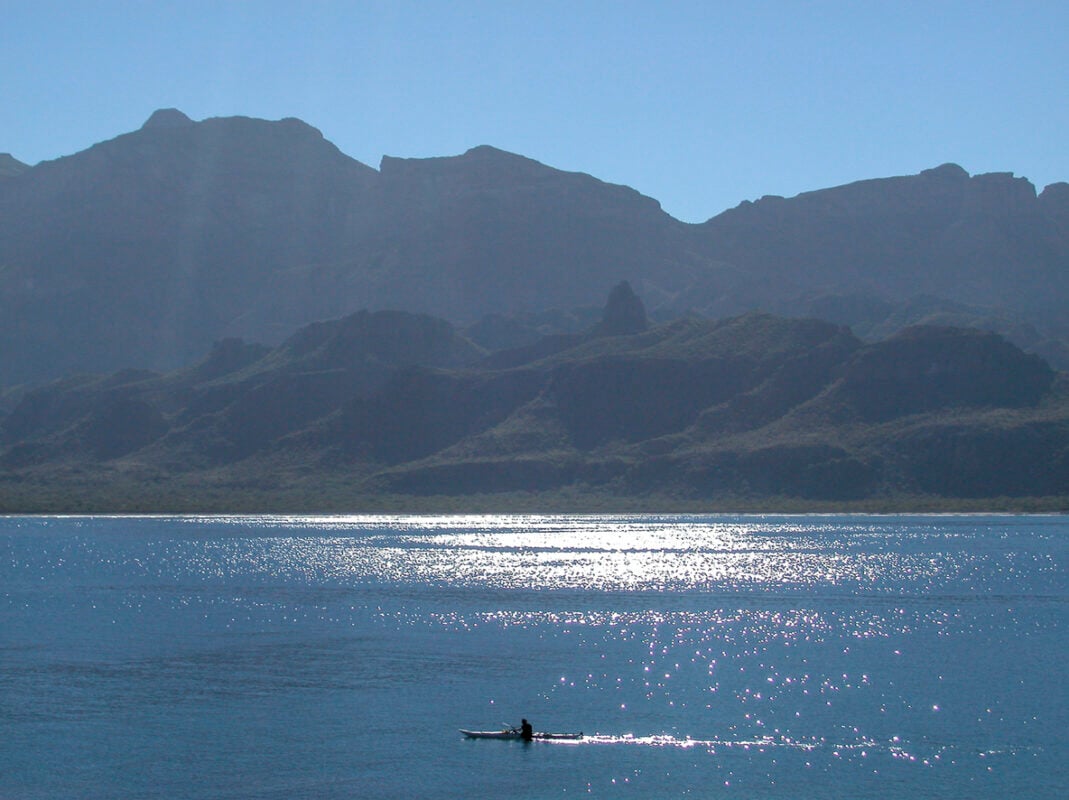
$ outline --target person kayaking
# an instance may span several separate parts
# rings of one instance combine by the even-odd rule
[[[521,725],[519,730],[522,741],[533,741],[533,728],[526,718],[521,720]]]

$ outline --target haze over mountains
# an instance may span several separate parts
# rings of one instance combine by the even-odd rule
[[[950,164],[912,176],[872,180],[784,199],[769,197],[731,209],[699,225],[681,223],[640,193],[484,146],[447,159],[383,159],[378,171],[349,158],[302,121],[223,118],[194,122],[174,109],[155,112],[142,128],[67,157],[29,167],[8,156],[0,159],[0,385],[127,368],[172,369],[194,362],[225,336],[276,345],[305,324],[365,310],[397,309],[434,315],[482,333],[484,346],[554,327],[538,312],[600,305],[608,288],[627,278],[658,320],[691,313],[721,318],[757,309],[848,324],[864,339],[878,339],[919,321],[993,328],[1059,366],[1069,365],[1069,332],[1064,313],[1069,295],[1069,184],[1054,184],[1041,191],[1010,173],[973,176]]]
[[[842,325],[754,313],[725,320],[682,319],[652,327],[628,284],[614,288],[599,323],[582,333],[544,338],[534,345],[486,354],[444,320],[402,311],[364,312],[302,328],[276,348],[225,339],[197,364],[165,375],[135,370],[58,381],[27,393],[0,424],[0,510],[323,510],[373,506],[384,498],[469,498],[503,493],[583,504],[642,500],[651,504],[757,502],[769,497],[810,503],[889,502],[902,497],[940,502],[986,498],[1059,498],[1069,485],[1069,390],[1046,363],[989,332],[920,325],[876,344],[864,344]]]
[[[0,510],[328,510],[429,498],[429,508],[479,497],[540,497],[579,509],[648,501],[655,506],[782,503],[952,507],[979,500],[1009,508],[1062,508],[1069,497],[1069,378],[1055,370],[1069,368],[1069,184],[1036,188],[1010,173],[970,176],[957,165],[740,205],[698,225],[679,222],[636,191],[481,145],[455,158],[383,159],[377,170],[349,158],[302,121],[225,118],[195,122],[173,109],[155,112],[142,128],[68,157],[32,166],[0,157]]]

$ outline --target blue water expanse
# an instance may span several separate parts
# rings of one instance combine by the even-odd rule
[[[0,798],[454,798],[458,797],[1059,798],[1069,797],[1069,576],[1069,516],[378,516],[374,517],[0,517]],[[498,729],[523,717],[542,730],[585,733],[580,742],[523,742],[464,739],[458,728]]]

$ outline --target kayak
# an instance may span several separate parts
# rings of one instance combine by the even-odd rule
[[[473,731],[460,729],[461,733],[468,738],[479,739],[495,739],[518,740],[522,738],[519,731],[509,729],[497,731]],[[561,733],[535,732],[532,738],[536,740],[578,740],[583,737],[583,733]]]

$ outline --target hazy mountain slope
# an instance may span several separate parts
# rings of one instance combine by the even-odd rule
[[[354,230],[366,225],[361,214],[378,173],[341,154],[314,129],[296,120],[272,122],[242,118],[212,119],[196,123],[175,111],[157,113],[138,131],[98,144],[76,155],[40,164],[0,184],[0,342],[0,368],[7,381],[129,365],[173,368],[202,354],[213,340],[237,327],[260,286],[276,270],[333,258]]]
[[[0,486],[46,486],[49,493],[77,492],[84,481],[101,481],[105,494],[109,475],[152,475],[152,486],[122,485],[129,496],[174,484],[196,493],[238,481],[244,493],[319,492],[324,485],[343,485],[346,494],[368,498],[388,494],[463,496],[474,493],[564,491],[588,497],[645,495],[697,500],[786,497],[833,501],[925,494],[954,498],[1069,494],[1069,394],[1046,364],[990,332],[920,326],[878,343],[864,344],[844,328],[825,322],[751,314],[727,320],[686,320],[645,328],[639,303],[630,333],[605,334],[605,323],[637,297],[618,286],[600,325],[554,348],[520,348],[504,366],[490,359],[442,320],[399,312],[364,313],[303,328],[273,350],[227,339],[195,366],[165,375],[135,370],[57,382],[26,393],[0,423]]]
[[[0,377],[3,386],[130,366],[167,370],[192,362],[219,338],[236,337],[276,344],[302,325],[368,308],[427,312],[467,326],[486,343],[531,343],[541,311],[595,306],[607,286],[628,278],[662,318],[694,311],[711,316],[732,316],[754,309],[801,316],[823,307],[873,340],[916,322],[948,322],[994,328],[1051,358],[1069,360],[1069,328],[1063,312],[1069,298],[1069,185],[1053,184],[1037,196],[1030,183],[1005,173],[970,177],[956,166],[739,205],[701,225],[683,225],[636,191],[483,146],[449,158],[384,159],[378,172],[346,156],[309,126],[293,118],[274,122],[236,117],[193,122],[173,109],[155,113],[142,128],[70,156],[27,168],[10,158],[0,163]],[[914,297],[922,294],[958,311],[954,320],[915,314]]]
[[[617,351],[609,352],[610,339],[601,343],[602,353],[591,355],[592,342],[511,372],[530,381],[532,369],[545,372],[541,390],[499,422],[481,430],[412,454],[413,463],[389,463],[366,484],[373,490],[445,495],[493,491],[537,491],[568,486],[582,492],[632,496],[648,494],[695,498],[784,496],[839,501],[918,492],[953,497],[996,497],[1000,495],[1063,494],[1069,489],[1069,404],[1051,394],[1055,375],[1041,360],[1020,352],[995,335],[943,329],[916,329],[888,342],[864,345],[832,325],[756,315],[723,322],[674,324],[639,336],[616,337]],[[459,377],[429,403],[447,418],[471,401]],[[955,468],[974,458],[957,477],[940,473],[932,464]],[[754,342],[751,348],[716,347],[744,337]],[[673,359],[656,354],[665,343],[668,351],[689,356]],[[397,409],[400,395],[383,404]],[[949,441],[955,449],[948,453],[939,448]]]
[[[367,308],[397,307],[471,321],[494,310],[531,310],[596,303],[606,286],[633,273],[677,286],[684,275],[670,232],[682,226],[637,192],[482,146],[455,158],[410,160],[384,158],[382,174],[347,157],[303,122],[224,118],[192,122],[176,110],[156,112],[143,128],[69,157],[43,163],[0,183],[0,366],[4,383],[130,365],[167,369],[193,359],[219,337],[236,336],[275,343],[302,324]]]
[[[460,319],[475,319],[491,310],[508,312],[570,306],[600,301],[606,288],[624,277],[673,288],[685,282],[687,273],[676,234],[681,225],[663,212],[657,202],[626,187],[606,184],[586,175],[559,171],[522,157],[483,146],[454,158],[420,159],[382,159],[383,205],[394,212],[380,233],[384,248],[368,254],[387,275],[391,286],[383,288],[377,302],[404,305]]]
[[[217,342],[207,357],[191,367],[165,375],[145,371],[125,370],[106,377],[87,377],[61,380],[27,392],[1,423],[0,441],[10,446],[3,462],[23,466],[71,458],[110,459],[150,446],[147,458],[176,466],[181,470],[240,459],[271,446],[285,435],[335,411],[344,403],[380,389],[399,370],[414,367],[459,367],[479,359],[483,352],[457,334],[448,322],[422,315],[386,311],[362,313],[305,327],[274,349],[230,339]]]
[[[29,166],[19,161],[8,153],[0,153],[0,179],[2,179],[16,176],[29,169]]]
[[[872,180],[806,193],[790,199],[766,197],[720,214],[696,229],[697,245],[707,257],[735,265],[744,272],[767,277],[759,297],[739,296],[738,304],[790,305],[808,295],[848,292],[901,301],[922,293],[965,304],[1029,312],[1045,320],[1062,315],[1069,290],[1069,239],[1065,237],[1065,185],[1054,185],[1038,196],[1029,181],[1003,173],[971,176],[955,165],[947,165],[912,176]]]

